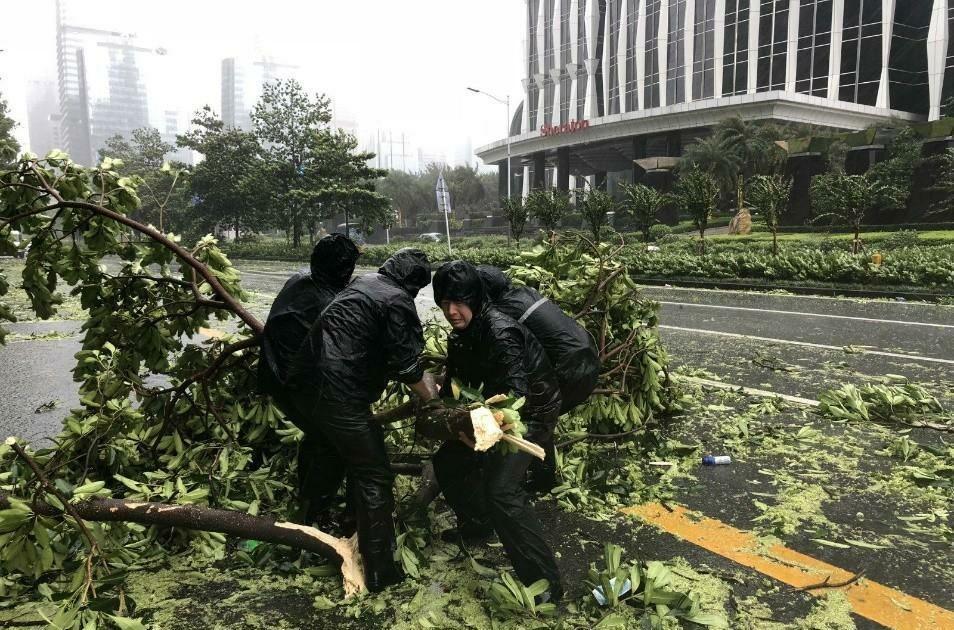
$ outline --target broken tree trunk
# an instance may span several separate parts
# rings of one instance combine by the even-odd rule
[[[355,536],[349,539],[337,538],[312,527],[255,516],[236,511],[219,509],[196,505],[180,505],[129,501],[101,498],[92,498],[71,504],[80,518],[94,522],[128,522],[214,532],[283,545],[312,552],[340,564],[345,595],[350,596],[366,591],[364,574]],[[45,502],[35,501],[30,505],[35,514],[53,517],[66,517],[64,512]],[[0,510],[11,507],[6,495],[0,495]]]

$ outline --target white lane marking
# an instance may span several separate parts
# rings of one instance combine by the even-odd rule
[[[817,348],[839,351],[843,351],[844,347],[830,345],[749,335],[719,331],[664,325],[659,325],[659,328],[693,333],[708,334],[775,343]],[[943,359],[918,355],[912,355],[864,349],[863,354],[930,362],[954,365],[954,360]]]
[[[702,385],[726,390],[739,391],[748,395],[774,398],[778,398],[795,403],[814,407],[820,405],[819,401],[811,399],[788,395],[770,391],[746,387],[729,383],[702,378],[673,374],[674,378],[698,385]]]
[[[881,319],[873,318],[808,312],[767,309],[722,305],[692,303],[661,301],[659,303],[665,305],[684,306],[756,312],[827,318],[852,320],[899,325],[924,326],[950,329],[954,329],[954,325]]]

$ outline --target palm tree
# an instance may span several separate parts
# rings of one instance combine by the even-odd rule
[[[699,139],[693,144],[688,147],[682,159],[680,169],[696,169],[706,172],[712,176],[725,196],[729,195],[736,187],[741,166],[741,162],[733,145],[719,134],[714,134],[708,137]]]

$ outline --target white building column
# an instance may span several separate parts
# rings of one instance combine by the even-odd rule
[[[644,96],[645,98],[645,75],[646,71],[645,62],[646,36],[645,32],[646,28],[647,12],[647,0],[639,0],[639,20],[636,31],[636,63],[638,100],[637,101],[639,109],[645,109]]]
[[[570,107],[569,120],[577,119],[577,96],[579,87],[577,75],[581,62],[579,59],[578,42],[580,36],[578,20],[579,2],[584,0],[571,0],[570,5],[570,15],[569,19],[570,33],[570,62],[565,69],[570,78],[569,88],[570,92],[569,99]]]
[[[715,6],[714,39],[714,52],[713,97],[718,98],[722,96],[723,82],[723,65],[724,49],[725,27],[725,0],[716,0]]]
[[[552,125],[556,126],[561,124],[561,111],[562,85],[561,83],[562,69],[558,67],[549,69],[550,77],[554,84],[554,94],[553,107],[551,113],[551,120],[547,122]]]
[[[533,83],[532,79],[526,78],[521,80],[524,92],[524,105],[522,115],[521,131],[524,133],[530,131],[530,101],[529,96],[531,87]]]
[[[667,106],[667,87],[666,83],[667,75],[668,47],[668,25],[669,4],[670,0],[661,0],[660,7],[660,17],[657,38],[659,85],[660,107]]]
[[[757,86],[758,42],[759,33],[760,5],[759,1],[753,1],[750,7],[748,41],[747,86],[747,93],[752,94],[756,92]]]
[[[596,71],[600,61],[596,56],[597,42],[601,26],[599,14],[598,0],[580,0],[586,1],[585,24],[587,29],[588,51],[589,58],[583,61],[587,72],[587,91],[584,109],[586,118],[590,120],[598,118],[599,108],[597,101],[598,95],[596,88]]]
[[[695,7],[695,0],[687,0],[683,28],[683,43],[685,62],[684,69],[684,91],[685,95],[684,102],[689,102],[693,100],[693,85],[694,51],[695,19],[694,11]]]
[[[895,0],[882,0],[882,66],[877,99],[876,106],[880,108],[890,108],[889,67],[890,53],[892,40],[895,10],[896,4]]]
[[[830,100],[837,100],[839,95],[842,41],[843,32],[844,8],[844,4],[845,0],[833,0],[832,9],[832,20],[831,41],[829,59],[829,77],[827,97]]]
[[[538,92],[536,120],[536,124],[535,129],[540,129],[547,121],[544,120],[546,96],[545,91],[545,79],[546,75],[542,73],[534,74],[534,83]]]
[[[612,56],[616,52],[611,50],[610,44],[611,14],[609,4],[607,1],[606,12],[602,22],[603,44],[603,50],[601,70],[603,87],[603,111],[605,116],[610,110],[609,104],[610,102],[609,88],[610,82],[610,63]]]
[[[799,0],[789,0],[788,23],[788,38],[786,56],[786,78],[784,90],[789,93],[794,93],[797,71],[797,50],[800,14],[800,4]]]
[[[930,106],[929,113],[929,120],[937,120],[940,116],[940,111],[947,52],[949,41],[953,34],[949,32],[948,10],[950,0],[935,0],[929,29],[927,45],[929,93]]]

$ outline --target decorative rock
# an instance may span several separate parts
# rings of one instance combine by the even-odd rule
[[[752,227],[752,218],[750,212],[745,207],[730,220],[728,233],[731,235],[746,235],[751,233]]]

